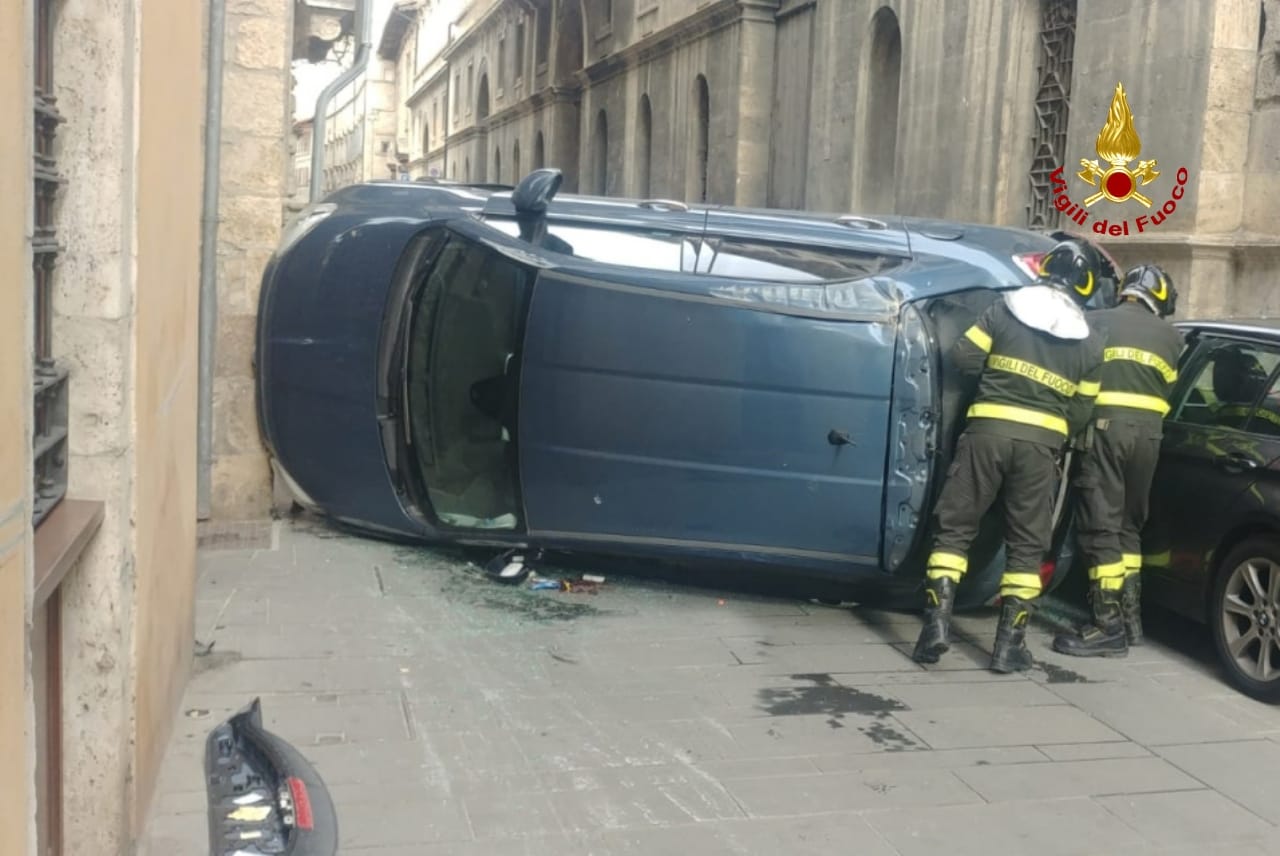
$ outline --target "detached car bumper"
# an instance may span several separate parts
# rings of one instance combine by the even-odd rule
[[[287,854],[291,856],[332,856],[337,853],[338,833],[336,813],[331,797],[317,772],[294,747],[263,729],[260,700],[256,700],[210,732],[206,742],[205,767],[211,856],[259,856],[263,854]]]

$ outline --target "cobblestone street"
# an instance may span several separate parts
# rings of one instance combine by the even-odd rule
[[[986,671],[995,615],[966,615],[956,622],[963,642],[928,672],[908,659],[919,618],[610,575],[597,595],[496,585],[455,554],[358,539],[303,520],[235,529],[209,539],[201,552],[196,636],[213,650],[196,659],[140,852],[151,856],[206,853],[207,824],[202,777],[203,740],[211,727],[258,695],[267,727],[297,746],[325,777],[337,807],[343,854],[389,856],[448,854],[940,854],[1259,854],[1280,852],[1280,711],[1238,695],[1219,679],[1199,630],[1155,621],[1148,644],[1120,660],[1074,661],[1048,650],[1050,627],[1038,626],[1030,643],[1039,665],[1029,676],[999,676]]]

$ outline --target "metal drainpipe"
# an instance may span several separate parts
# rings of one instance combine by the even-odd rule
[[[359,37],[359,46],[351,67],[344,72],[323,89],[317,99],[313,123],[313,147],[311,161],[310,192],[309,198],[312,203],[319,202],[323,191],[324,137],[326,130],[326,112],[330,101],[343,88],[365,72],[372,43],[372,19],[371,0],[358,0],[355,16]]]
[[[222,93],[225,38],[225,0],[209,0],[209,31],[202,202],[200,275],[199,289],[197,465],[197,517],[202,520],[210,517],[212,450],[212,400],[217,302],[217,249],[222,113]]]

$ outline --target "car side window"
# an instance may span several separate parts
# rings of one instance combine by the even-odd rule
[[[1273,437],[1280,437],[1280,375],[1270,385],[1253,412],[1245,430],[1251,433],[1260,434]]]
[[[1259,430],[1258,423],[1267,423],[1280,436],[1280,398],[1264,403],[1277,391],[1268,389],[1268,382],[1280,361],[1280,355],[1268,349],[1245,342],[1218,341],[1210,344],[1205,358],[1200,361],[1196,375],[1171,418],[1184,423],[1242,430]],[[1251,419],[1260,400],[1264,402],[1260,410],[1273,415],[1274,422],[1265,415]]]
[[[547,225],[548,234],[567,243],[575,256],[603,263],[676,273],[693,271],[697,255],[697,243],[695,239],[679,232],[578,224],[549,221]],[[519,237],[519,226],[515,220],[507,217],[484,217],[484,223],[514,237]],[[555,251],[555,246],[547,245],[544,249]]]
[[[706,240],[698,266],[698,271],[719,277],[777,282],[810,283],[847,281],[874,275],[900,261],[876,253],[837,248],[807,246],[734,237],[714,237]]]

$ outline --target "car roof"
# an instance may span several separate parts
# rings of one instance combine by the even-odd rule
[[[1222,319],[1191,319],[1173,322],[1175,326],[1182,329],[1210,332],[1240,334],[1271,339],[1280,339],[1280,318],[1226,318]]]

